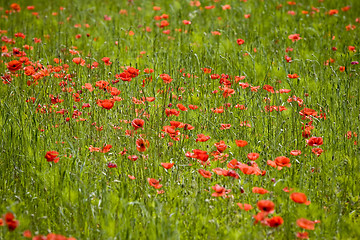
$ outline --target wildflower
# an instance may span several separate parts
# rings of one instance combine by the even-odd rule
[[[142,139],[137,139],[136,142],[136,147],[139,152],[143,152],[146,151],[147,147],[149,147],[149,143],[148,140],[145,140],[141,138]]]
[[[156,189],[160,189],[162,186],[160,183],[161,180],[157,180],[153,178],[147,178],[147,182],[148,181],[150,186],[154,187]]]
[[[259,158],[260,155],[257,153],[249,153],[247,156],[249,160],[254,161]]]
[[[222,140],[219,142],[214,144],[218,151],[221,153],[226,150],[227,146],[223,140]]]
[[[252,190],[253,193],[264,194],[268,193],[269,191],[263,188],[255,187],[253,187]]]
[[[305,194],[304,193],[296,192],[295,192],[290,195],[290,199],[297,203],[308,205],[310,204],[310,201],[307,201],[307,198]]]
[[[270,213],[274,212],[275,206],[275,204],[270,200],[260,200],[257,202],[257,206],[259,210],[263,212]]]
[[[301,155],[301,151],[299,150],[292,150],[290,153],[291,155],[296,156]]]
[[[97,105],[104,108],[104,109],[111,110],[109,109],[113,108],[114,104],[114,102],[115,101],[106,99],[104,100],[99,100],[97,101]]]
[[[57,163],[59,160],[59,156],[58,158],[59,153],[55,151],[48,151],[45,156],[45,157],[48,162],[52,162]]]
[[[235,140],[236,145],[239,147],[246,147],[244,146],[248,145],[248,142],[244,140]]]
[[[210,171],[202,170],[204,169],[199,169],[198,171],[204,178],[208,178],[211,179],[212,173]]]
[[[229,189],[227,189],[218,185],[217,183],[215,186],[212,186],[212,189],[216,192],[212,193],[212,196],[216,197],[225,196],[230,192],[232,191]]]
[[[276,165],[279,167],[289,167],[291,166],[290,161],[290,159],[284,156],[279,156],[281,157],[277,157],[275,160]]]
[[[298,41],[298,40],[302,39],[300,36],[300,34],[292,34],[287,37],[291,40],[292,40],[292,42]]]
[[[281,216],[275,216],[270,219],[266,219],[266,224],[271,227],[278,227],[283,224],[284,221]]]
[[[134,128],[134,130],[136,130],[140,128],[143,128],[144,122],[145,124],[144,120],[140,119],[134,119],[131,123],[131,124]]]
[[[254,208],[249,204],[236,203],[238,204],[236,205],[238,205],[240,209],[247,211],[251,210],[252,209]]]
[[[320,221],[311,221],[307,219],[303,218],[301,218],[296,221],[296,222],[299,227],[305,229],[310,230],[314,230],[315,228],[315,223],[317,223]]]
[[[321,137],[311,137],[310,139],[306,140],[306,141],[309,147],[310,146],[319,146],[323,144],[323,138]]]
[[[7,67],[11,72],[15,72],[21,69],[22,65],[22,62],[16,60],[12,60],[14,61],[9,61],[11,62],[7,63]]]
[[[161,163],[161,166],[165,168],[166,169],[171,169],[174,165],[174,163]]]
[[[242,39],[237,39],[237,44],[240,45],[244,44],[246,42]]]

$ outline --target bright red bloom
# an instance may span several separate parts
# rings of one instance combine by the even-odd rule
[[[211,179],[212,173],[210,171],[202,170],[204,169],[199,169],[198,171],[204,178],[208,178]]]
[[[293,192],[295,193],[291,193],[290,198],[292,200],[297,203],[308,205],[310,204],[310,201],[307,201],[307,196],[303,193],[297,192]]]
[[[85,60],[81,58],[73,58],[72,61],[76,64],[83,66],[85,65]]]
[[[136,142],[136,147],[139,152],[143,152],[146,151],[147,147],[149,147],[149,143],[148,140],[145,140],[141,138],[142,139],[137,139]]]
[[[109,167],[107,168],[117,168],[117,165],[114,163],[109,162],[107,166]]]
[[[155,188],[155,189],[159,189],[163,186],[160,184],[160,181],[152,178],[147,178],[147,180],[151,186]]]
[[[161,74],[160,77],[162,79],[164,83],[171,83],[173,79],[169,76],[171,75],[165,74]]]
[[[246,42],[242,39],[237,39],[237,44],[240,45],[244,44]]]
[[[274,212],[275,206],[275,205],[272,201],[268,200],[260,200],[257,202],[257,206],[259,210],[265,212],[270,213]]]
[[[145,122],[143,121],[145,120],[139,119],[134,119],[131,123],[131,124],[134,128],[134,130],[137,130],[138,128],[142,128]]]
[[[199,134],[197,135],[198,137],[196,140],[196,142],[205,142],[209,140],[210,138],[210,136],[206,136],[203,134]]]
[[[319,146],[323,144],[323,138],[321,137],[311,137],[310,139],[306,140],[306,141],[309,147],[310,146]]]
[[[318,158],[322,153],[323,151],[323,149],[319,148],[313,148],[312,151],[315,155],[317,155]]]
[[[112,145],[108,144],[109,145],[104,145],[100,151],[100,152],[105,153],[109,152],[112,147]]]
[[[254,208],[249,204],[247,204],[237,203],[237,204],[240,208],[241,209],[247,211],[248,211]]]
[[[302,116],[317,116],[317,112],[314,110],[309,108],[305,108],[303,109],[298,113]]]
[[[161,166],[165,168],[166,169],[171,169],[174,165],[174,163],[161,163]]]
[[[280,167],[289,167],[291,166],[290,161],[290,159],[284,156],[279,156],[281,157],[277,157],[275,160],[276,165]]]
[[[301,155],[301,151],[299,150],[292,150],[290,153],[291,155],[296,156]]]
[[[244,146],[248,145],[248,142],[244,140],[235,140],[236,145],[239,147],[246,147]]]
[[[134,155],[130,155],[129,154],[128,159],[132,161],[136,161],[138,158],[138,156]]]
[[[247,156],[249,160],[254,161],[259,158],[260,155],[257,153],[249,153]]]
[[[298,41],[298,40],[302,39],[300,36],[300,34],[292,34],[287,37],[291,40],[292,40],[292,42]]]
[[[296,237],[300,239],[308,239],[309,237],[309,233],[307,232],[297,232]]]
[[[4,219],[9,231],[13,231],[18,227],[19,223],[19,221],[14,219],[16,218],[14,216],[11,212],[9,212],[5,214]]]
[[[55,151],[48,151],[45,156],[45,158],[46,158],[48,162],[52,162],[57,163],[59,160],[59,156],[58,158],[59,153]]]
[[[99,100],[97,101],[97,105],[103,107],[104,109],[111,110],[109,109],[113,108],[114,104],[114,102],[115,101],[106,99],[104,100]]]
[[[211,195],[215,197],[226,196],[227,192],[228,193],[232,191],[229,189],[227,189],[218,185],[217,183],[214,187],[213,185],[212,188],[215,192]]]
[[[227,146],[224,141],[221,140],[220,142],[214,144],[219,152],[221,152],[221,153],[226,150]]]
[[[7,63],[7,68],[12,72],[14,72],[20,70],[22,67],[22,62],[16,60],[12,60],[14,61],[9,61],[11,62]]]
[[[255,187],[253,187],[252,190],[253,193],[264,194],[268,193],[269,191],[263,188]]]
[[[284,221],[281,216],[275,216],[270,219],[266,219],[266,222],[268,226],[273,227],[278,227],[283,224]]]
[[[288,74],[287,77],[291,79],[294,79],[299,78],[298,74],[294,73],[295,74]]]
[[[307,219],[301,218],[296,221],[296,222],[299,227],[305,229],[309,230],[313,230],[315,229],[315,225],[316,221],[311,221]]]

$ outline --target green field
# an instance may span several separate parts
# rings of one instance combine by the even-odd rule
[[[139,0],[70,1],[20,0],[16,2],[0,0],[0,30],[1,44],[0,73],[0,239],[26,239],[41,240],[70,239],[360,239],[360,142],[360,83],[359,59],[360,0],[305,0],[295,1],[253,0],[153,1]]]

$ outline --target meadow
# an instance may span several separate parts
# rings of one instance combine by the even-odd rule
[[[186,0],[70,1],[21,0],[12,2],[1,0],[0,5],[0,32],[1,42],[0,77],[0,239],[31,239],[36,240],[79,239],[360,239],[360,150],[359,146],[360,106],[359,53],[360,1],[302,0],[297,1],[267,0],[213,0],[191,1]]]

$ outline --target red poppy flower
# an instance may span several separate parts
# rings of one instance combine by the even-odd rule
[[[236,145],[239,147],[246,147],[244,146],[248,145],[248,142],[244,140],[235,140]]]
[[[131,180],[135,180],[137,178],[131,175],[128,175],[128,176]]]
[[[109,152],[112,147],[113,146],[109,144],[104,146],[103,147],[100,152],[105,153]]]
[[[177,104],[176,106],[182,111],[187,111],[188,109],[182,104]]]
[[[275,160],[276,165],[280,167],[289,167],[291,166],[290,161],[290,159],[284,156],[279,156],[281,157],[277,157]]]
[[[139,119],[134,119],[131,123],[131,124],[134,128],[134,130],[137,130],[138,128],[142,128],[145,122],[143,121],[145,120]]]
[[[171,83],[173,79],[167,74],[161,74],[160,77],[163,81],[165,83]]]
[[[7,67],[10,71],[14,72],[20,70],[22,67],[22,62],[16,60],[12,60],[14,61],[9,61],[11,62],[7,63]]]
[[[299,78],[298,74],[294,73],[295,74],[288,74],[287,77],[291,79],[294,79]]]
[[[73,58],[72,60],[75,64],[83,66],[85,65],[85,60],[81,58]]]
[[[237,44],[240,45],[244,44],[246,42],[242,39],[237,39]]]
[[[269,191],[263,188],[255,187],[253,187],[252,190],[253,193],[264,194],[268,193]]]
[[[312,151],[315,155],[317,155],[318,158],[322,153],[323,151],[323,149],[319,148],[313,148]]]
[[[222,140],[219,142],[214,144],[218,151],[221,153],[226,150],[227,146],[223,140]]]
[[[109,162],[107,166],[109,168],[117,168],[117,165],[114,163]]]
[[[134,155],[129,155],[128,158],[129,160],[136,161],[138,158],[138,156]]]
[[[298,41],[298,40],[302,39],[300,36],[300,34],[292,34],[287,37],[291,40],[292,40],[292,42]]]
[[[268,200],[260,200],[257,202],[257,206],[259,210],[265,212],[270,213],[274,212],[275,206],[275,205],[272,201]]]
[[[309,239],[309,233],[307,232],[297,232],[296,237],[299,239]]]
[[[9,231],[13,231],[18,227],[19,223],[19,221],[14,219],[16,218],[14,216],[12,213],[8,212],[4,217],[4,219]]]
[[[314,230],[315,228],[315,223],[316,223],[315,221],[311,221],[307,219],[301,218],[296,221],[296,222],[299,227],[305,229],[310,230]]]
[[[227,192],[228,193],[232,191],[229,189],[227,189],[218,185],[217,183],[214,187],[213,185],[212,188],[215,192],[211,195],[215,197],[226,196]]]
[[[253,216],[253,217],[255,220],[254,224],[257,224],[259,222],[264,223],[266,216],[267,218],[268,213],[266,212],[258,212],[260,213],[256,213],[258,214]]]
[[[283,224],[284,221],[281,216],[275,216],[269,219],[266,219],[266,222],[268,226],[273,227],[278,227]]]
[[[152,178],[147,178],[147,180],[151,186],[155,188],[155,189],[159,189],[163,186],[160,184],[160,181]]]
[[[295,192],[290,195],[290,200],[291,198],[294,202],[302,204],[309,205],[310,203],[310,201],[307,201],[307,196],[303,193],[297,192]]]
[[[146,151],[147,147],[149,147],[149,143],[148,140],[145,140],[141,138],[142,139],[137,139],[136,142],[136,147],[139,152],[143,152]]]
[[[199,106],[193,105],[189,105],[189,108],[193,110],[196,110],[198,107]]]
[[[303,109],[298,113],[302,116],[317,116],[317,112],[314,110],[309,108],[305,108]]]
[[[212,173],[210,171],[202,170],[204,169],[199,169],[198,171],[204,178],[208,178],[211,179]]]
[[[165,168],[166,169],[171,169],[174,165],[174,163],[161,163],[161,166]]]
[[[237,204],[240,208],[241,209],[247,211],[248,211],[254,208],[249,204],[247,204],[237,203]]]
[[[290,153],[291,155],[296,156],[301,155],[301,151],[299,150],[292,150]]]
[[[113,108],[114,104],[114,102],[115,101],[106,99],[104,100],[100,100],[100,98],[97,102],[97,105],[104,108],[104,109],[111,110],[109,109]]]
[[[196,140],[196,142],[205,142],[209,140],[210,138],[210,136],[206,136],[203,134],[199,134],[197,135],[198,137]]]
[[[45,158],[46,158],[48,162],[52,162],[57,163],[59,160],[59,156],[58,158],[59,153],[55,151],[48,151],[45,156]]]
[[[247,156],[249,160],[254,161],[259,158],[260,155],[257,153],[249,153]]]
[[[323,138],[321,137],[311,137],[310,139],[306,140],[307,144],[310,146],[319,146],[323,144]]]

